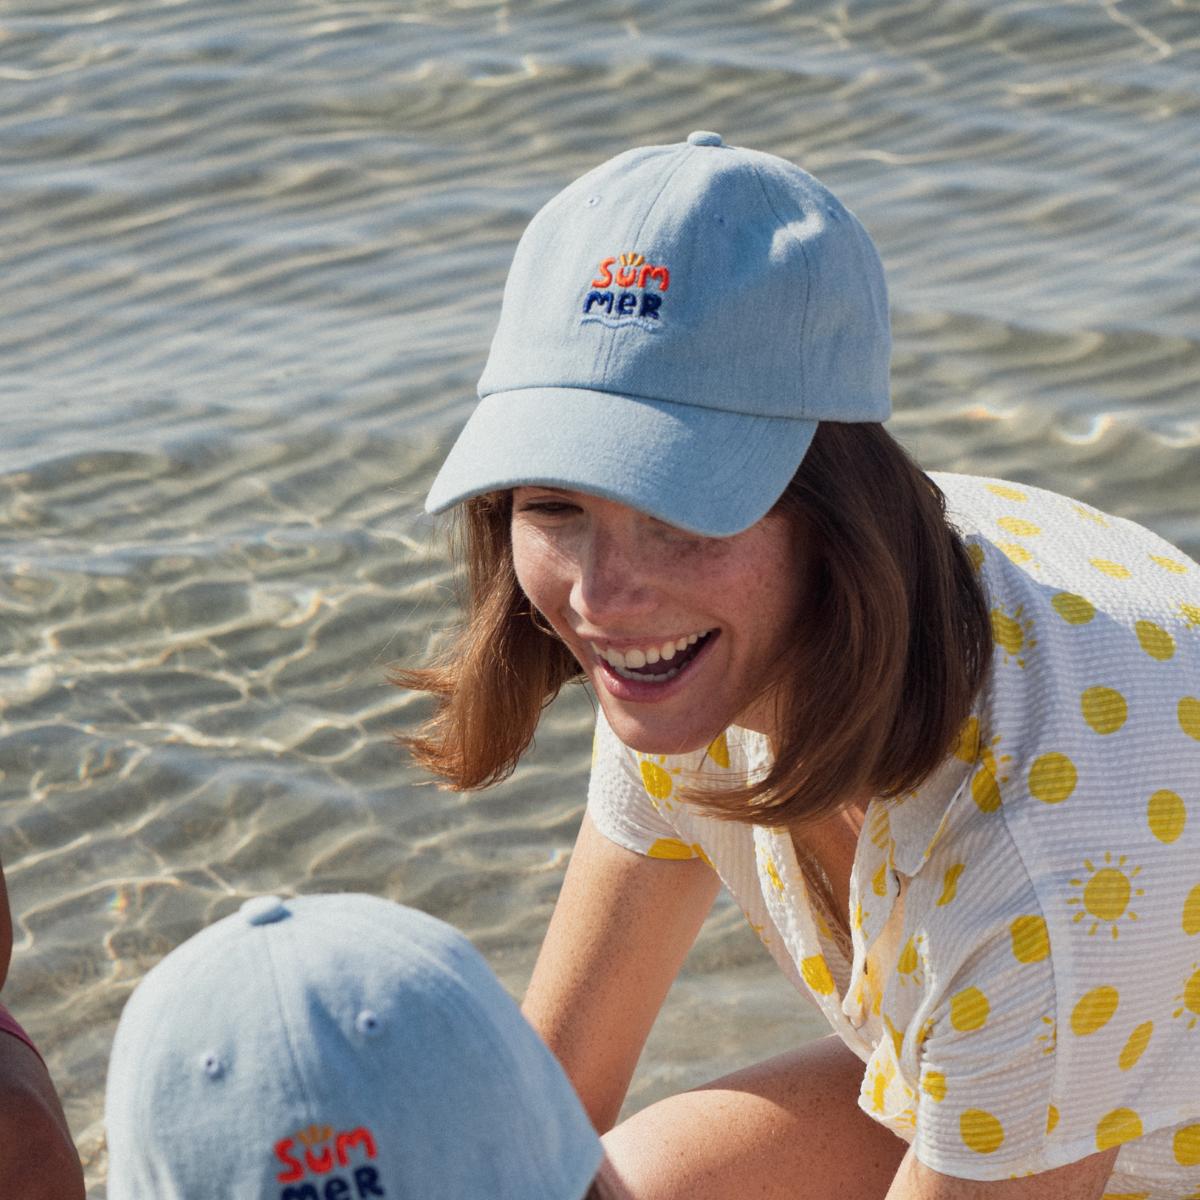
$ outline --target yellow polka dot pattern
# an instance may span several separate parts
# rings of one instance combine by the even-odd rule
[[[1102,1118],[1098,1124],[1096,1135],[1096,1147],[1099,1152],[1140,1138],[1143,1131],[1141,1119],[1135,1111],[1124,1106],[1111,1111]]]
[[[835,983],[826,961],[823,955],[818,954],[807,957],[801,962],[801,974],[807,985],[816,993],[820,995],[829,995],[835,990]]]
[[[985,486],[989,492],[999,497],[1016,502],[1028,502],[1028,493],[1006,484],[990,483]]]
[[[690,846],[676,839],[660,838],[655,841],[646,852],[648,857],[663,860],[689,860],[697,856]]]
[[[844,963],[816,908],[796,919],[807,902],[786,835],[700,820],[678,797],[692,777],[679,771],[684,756],[630,755],[629,774],[646,814],[617,828],[618,838],[639,822],[657,830],[642,847],[657,857],[710,856],[756,928],[770,929],[772,951],[866,1060],[862,1106],[900,1136],[915,1137],[924,1162],[949,1174],[996,1180],[1028,1175],[1069,1146],[1085,1153],[1137,1141],[1120,1160],[1134,1165],[1146,1145],[1178,1175],[1152,1194],[1200,1195],[1200,1107],[1181,1093],[1162,1101],[1158,1082],[1200,1052],[1200,816],[1196,765],[1200,758],[1200,573],[1187,558],[1131,525],[1034,489],[969,479],[943,490],[986,598],[994,648],[986,690],[954,740],[946,763],[925,783],[889,801],[873,801],[862,831],[849,905],[857,958]],[[735,770],[737,781],[770,760],[755,749],[760,739],[735,728],[701,752],[704,774]],[[1148,1185],[1135,1172],[1110,1186],[1131,1198]],[[1160,1128],[1170,1110],[1185,1127]]]
[[[1119,994],[1116,988],[1107,985],[1103,985],[1087,992],[1077,1001],[1071,1013],[1070,1024],[1073,1032],[1078,1036],[1088,1036],[1102,1029],[1114,1016],[1119,1006]]]
[[[1004,1129],[999,1119],[985,1110],[972,1108],[964,1111],[960,1117],[960,1130],[963,1143],[978,1154],[991,1154],[1000,1148],[1004,1140]]]
[[[951,1023],[956,1030],[963,1032],[978,1030],[985,1026],[990,1012],[990,1007],[987,997],[979,988],[971,986],[957,993],[951,998],[950,1009]]]
[[[1184,902],[1182,913],[1182,927],[1185,934],[1189,936],[1193,936],[1200,932],[1200,882],[1191,888]]]
[[[1140,1024],[1133,1029],[1118,1059],[1119,1068],[1123,1071],[1127,1071],[1136,1065],[1147,1047],[1153,1034],[1153,1021],[1148,1021]]]
[[[1029,772],[1029,790],[1033,796],[1047,804],[1059,804],[1069,798],[1075,789],[1078,777],[1074,762],[1064,754],[1053,752],[1039,756],[1033,763]]]
[[[640,770],[646,792],[655,800],[665,800],[670,796],[673,789],[673,782],[669,773],[660,765],[645,758],[640,764]]]
[[[1178,1129],[1173,1135],[1173,1151],[1175,1159],[1182,1166],[1193,1166],[1200,1165],[1200,1124],[1191,1124]]]
[[[1108,735],[1117,732],[1125,724],[1128,714],[1128,705],[1123,695],[1115,689],[1102,686],[1095,686],[1085,690],[1081,695],[1080,701],[1081,711],[1086,722],[1097,734]]]
[[[1149,559],[1158,566],[1169,572],[1182,575],[1187,573],[1188,569],[1187,565],[1175,559],[1160,555],[1150,554]]]
[[[1081,625],[1089,623],[1095,616],[1095,607],[1091,602],[1082,596],[1068,592],[1062,592],[1055,595],[1051,601],[1051,605],[1055,611],[1063,620],[1072,625]]]
[[[1101,558],[1094,558],[1089,560],[1094,568],[1112,579],[1125,580],[1132,578],[1132,572],[1124,564]]]
[[[1045,919],[1039,915],[1028,915],[1016,918],[1010,925],[1010,932],[1013,956],[1020,963],[1034,963],[1046,959],[1050,952],[1049,938]]]
[[[1147,655],[1158,661],[1166,661],[1172,658],[1175,652],[1175,643],[1173,637],[1165,630],[1155,623],[1145,620],[1140,620],[1135,623],[1135,631],[1140,645]]]
[[[1041,528],[1034,522],[1017,517],[1005,515],[998,518],[997,523],[1000,528],[1015,536],[1024,537],[1033,537],[1041,534]]]
[[[1190,696],[1182,697],[1177,706],[1178,723],[1186,735],[1200,742],[1200,699]]]
[[[1164,844],[1171,844],[1178,840],[1185,828],[1187,819],[1187,811],[1183,799],[1176,793],[1167,789],[1161,789],[1149,797],[1147,808],[1147,821],[1149,829],[1155,838]]]

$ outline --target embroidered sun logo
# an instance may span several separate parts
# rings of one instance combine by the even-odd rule
[[[990,618],[994,641],[1005,652],[1005,661],[1014,660],[1019,668],[1024,668],[1026,664],[1023,654],[1031,650],[1038,644],[1033,634],[1033,621],[1024,617],[1024,606],[1020,605],[1009,615],[999,606],[991,610]]]
[[[1200,1016],[1200,966],[1193,962],[1192,973],[1186,982],[1182,994],[1174,999],[1182,1005],[1171,1013],[1174,1018],[1182,1017],[1188,1021],[1188,1030],[1194,1029]]]
[[[1070,879],[1070,886],[1082,889],[1080,895],[1069,898],[1068,904],[1081,906],[1072,918],[1075,923],[1092,920],[1088,935],[1094,935],[1102,924],[1108,923],[1114,941],[1119,937],[1118,922],[1124,915],[1130,922],[1138,920],[1138,914],[1128,908],[1131,898],[1145,894],[1143,888],[1134,888],[1134,881],[1140,872],[1140,867],[1126,868],[1126,856],[1122,855],[1114,863],[1112,853],[1105,852],[1103,867],[1097,867],[1088,859],[1083,864],[1090,877],[1086,882],[1081,878]]]

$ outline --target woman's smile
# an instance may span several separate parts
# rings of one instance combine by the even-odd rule
[[[575,655],[595,689],[610,725],[628,746],[647,753],[679,753],[704,747],[731,723],[746,724],[769,733],[770,706],[763,694],[780,653],[791,641],[801,585],[800,555],[785,519],[770,516],[731,538],[709,538],[683,531],[616,502],[587,494],[544,487],[521,487],[513,496],[512,545],[517,577],[525,593]]]

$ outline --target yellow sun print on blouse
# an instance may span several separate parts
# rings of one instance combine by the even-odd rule
[[[1005,661],[1015,661],[1018,667],[1024,668],[1026,664],[1023,654],[1033,649],[1038,644],[1033,634],[1034,627],[1031,619],[1024,618],[1024,605],[1018,605],[1010,615],[1000,606],[993,608],[990,614],[991,627],[995,644],[1004,651]]]
[[[1119,937],[1118,923],[1122,917],[1135,922],[1139,915],[1128,907],[1133,897],[1144,895],[1144,889],[1133,886],[1141,866],[1126,867],[1127,859],[1123,854],[1114,862],[1112,854],[1106,851],[1103,866],[1097,867],[1089,860],[1084,860],[1084,868],[1089,874],[1089,879],[1075,878],[1070,880],[1071,887],[1081,889],[1081,894],[1068,898],[1068,905],[1080,906],[1072,919],[1075,924],[1091,919],[1088,935],[1093,935],[1106,923],[1114,941]]]
[[[1172,1012],[1173,1018],[1182,1018],[1187,1021],[1188,1030],[1194,1029],[1200,1016],[1200,966],[1193,962],[1192,973],[1184,985],[1182,993],[1174,999],[1181,1006]]]

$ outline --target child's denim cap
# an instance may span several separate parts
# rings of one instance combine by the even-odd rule
[[[601,1144],[565,1075],[481,957],[460,933],[432,917],[376,897],[347,894],[255,899],[184,943],[147,974],[126,1005],[116,1034],[107,1083],[108,1195],[112,1200],[344,1200],[453,1197],[457,1200],[581,1200],[600,1166]]]

